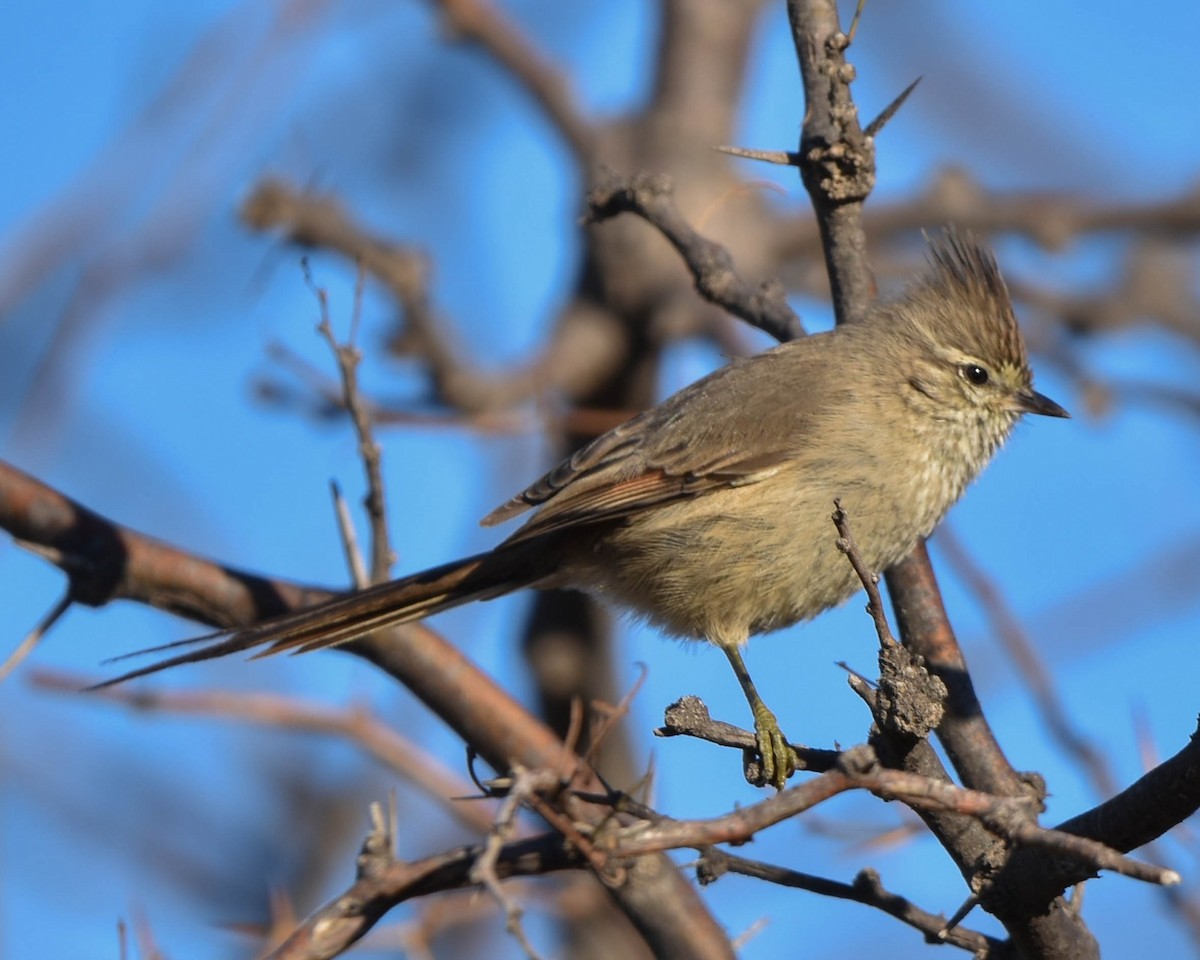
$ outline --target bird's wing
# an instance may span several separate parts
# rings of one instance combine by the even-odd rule
[[[563,528],[619,518],[670,501],[698,496],[713,490],[756,483],[776,473],[782,465],[802,451],[813,420],[827,412],[806,398],[817,396],[836,399],[837,390],[819,389],[814,380],[828,377],[828,346],[820,335],[729,364],[649,410],[597,438],[484,519],[484,525],[494,525],[537,506],[538,512],[509,539],[511,543]]]

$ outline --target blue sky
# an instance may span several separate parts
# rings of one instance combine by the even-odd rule
[[[253,385],[279,373],[266,354],[272,340],[331,370],[312,328],[318,316],[293,251],[240,230],[237,203],[268,172],[335,192],[376,230],[425,246],[436,265],[434,296],[475,355],[500,368],[533,351],[574,276],[578,198],[564,152],[520,93],[470,51],[446,46],[425,3],[47,3],[13,0],[0,6],[0,123],[7,132],[0,192],[0,436],[2,456],[116,520],[205,554],[300,581],[346,581],[326,489],[332,476],[355,497],[362,489],[350,431],[256,403]],[[306,844],[273,828],[282,788],[315,804],[361,795],[361,818],[330,829],[328,886],[298,893],[305,907],[348,881],[368,802],[392,784],[344,745],[219,722],[146,716],[31,688],[20,673],[0,685],[0,957],[116,955],[116,919],[144,916],[169,957],[245,956],[245,944],[221,925],[259,916],[268,891],[241,878],[285,876]],[[1051,363],[1035,358],[1039,387],[1078,414],[1071,422],[1028,422],[949,519],[1005,594],[1054,673],[1069,711],[1128,783],[1142,770],[1138,724],[1162,756],[1178,750],[1194,727],[1200,596],[1193,573],[1200,535],[1200,449],[1195,419],[1147,406],[1119,406],[1096,418]],[[1067,190],[1101,202],[1166,200],[1195,183],[1200,125],[1194,94],[1194,38],[1200,34],[1200,8],[1180,0],[1155,7],[1155,22],[1131,25],[1127,8],[1077,10],[1031,3],[905,5],[905,14],[869,7],[854,50],[860,110],[870,117],[918,74],[924,83],[880,139],[878,202],[911,197],[945,164],[964,164],[988,190]],[[383,435],[399,569],[414,570],[496,542],[475,521],[546,467],[540,440],[418,428]],[[834,661],[874,672],[873,638],[857,600],[811,625],[751,643],[747,662],[790,735],[820,745],[861,740],[866,719]],[[812,958],[864,955],[885,945],[894,958],[926,956],[918,937],[870,911],[729,877],[705,894],[733,934],[770,919],[743,952],[753,960],[793,955],[798,932]],[[565,5],[526,2],[507,9],[569,74],[588,110],[607,115],[637,104],[654,29],[642,4],[611,1],[578,14]],[[164,676],[163,686],[275,690],[331,703],[366,702],[458,770],[460,745],[416,704],[349,657],[327,654],[287,661],[214,663]],[[941,582],[991,720],[1017,767],[1043,771],[1053,790],[1046,822],[1062,820],[1095,802],[1086,782],[1055,751],[978,608],[950,572]],[[931,910],[954,911],[962,894],[952,868],[931,839],[866,849],[798,823],[779,826],[750,855],[846,880],[865,864],[879,868],[888,887]],[[634,708],[637,729],[652,729],[666,703],[692,692],[735,721],[745,710],[721,656],[626,629],[618,662],[628,684],[644,661],[650,674]],[[195,633],[195,626],[133,605],[73,611],[25,666],[95,672],[102,658]],[[796,70],[780,7],[763,22],[745,103],[740,142],[757,147],[790,148],[801,116]],[[1110,955],[1185,956],[1188,942],[1151,891],[1111,876],[1089,886],[1086,914]],[[713,815],[754,798],[749,788],[695,789],[728,773],[729,758],[702,744],[644,741],[657,766],[657,805],[677,816]],[[1144,327],[1081,346],[1089,371],[1191,388],[1200,378],[1196,345]],[[996,244],[1008,274],[1052,288],[1103,289],[1114,280],[1122,242],[1104,237],[1050,255],[1012,238]],[[515,662],[516,597],[452,612],[439,625],[519,696],[528,692]],[[8,544],[0,546],[1,648],[13,647],[62,590],[56,571]],[[904,820],[900,810],[850,796],[819,812],[872,834]],[[421,380],[400,364],[370,363],[367,386],[387,399],[420,398]],[[317,255],[312,268],[343,320],[350,312],[354,277],[339,262]],[[667,361],[663,393],[701,375],[716,359],[708,349],[682,345]],[[429,827],[400,837],[404,855],[418,857],[463,839],[433,810]],[[368,291],[364,342],[388,322],[390,303]],[[752,169],[783,186],[782,206],[801,209],[800,187],[787,171]],[[64,322],[74,332],[65,367],[41,365]],[[1167,848],[1195,891],[1196,846]],[[401,804],[415,818],[431,805],[404,789]],[[519,956],[494,923],[497,956]],[[805,317],[822,323],[822,305],[803,302]]]

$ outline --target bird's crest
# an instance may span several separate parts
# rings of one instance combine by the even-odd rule
[[[909,290],[907,299],[915,306],[924,307],[917,314],[932,328],[926,331],[935,342],[949,343],[972,355],[1022,371],[1028,370],[1027,352],[1016,319],[1008,290],[992,252],[972,234],[952,228],[930,239],[929,261],[932,269]]]

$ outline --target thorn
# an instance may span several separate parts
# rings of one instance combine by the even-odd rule
[[[874,137],[892,118],[904,103],[923,78],[919,76],[910,84],[867,126],[864,132],[867,136]]]
[[[948,937],[951,931],[959,925],[974,908],[979,902],[977,896],[971,895],[966,900],[958,909],[951,918],[936,934],[938,940],[945,941]]]
[[[718,151],[728,155],[770,163],[778,165],[800,166],[800,154],[786,151],[778,151],[756,150],[748,148],[724,145],[717,145],[712,148]]]
[[[865,6],[866,0],[859,0],[848,31],[847,36],[848,44],[852,44],[854,40]]]
[[[5,660],[0,665],[0,682],[6,677],[33,651],[56,622],[70,609],[74,602],[70,588],[62,596]]]

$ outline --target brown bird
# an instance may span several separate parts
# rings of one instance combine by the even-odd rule
[[[1068,417],[1060,406],[1032,389],[1026,351],[1002,277],[990,252],[969,236],[952,232],[931,242],[930,269],[896,299],[875,304],[859,319],[723,367],[590,443],[482,520],[488,527],[535,509],[523,526],[492,550],[241,629],[182,642],[210,644],[117,677],[103,686],[182,664],[262,646],[261,654],[305,652],[346,642],[376,629],[422,618],[469,601],[492,598],[524,587],[581,589],[606,597],[677,637],[708,640],[725,651],[751,707],[765,778],[780,787],[793,768],[793,754],[747,672],[740,650],[750,635],[784,628],[846,601],[860,586],[848,560],[838,552],[830,514],[838,497],[851,518],[864,562],[882,571],[908,554],[927,535],[989,460],[1023,413]]]

